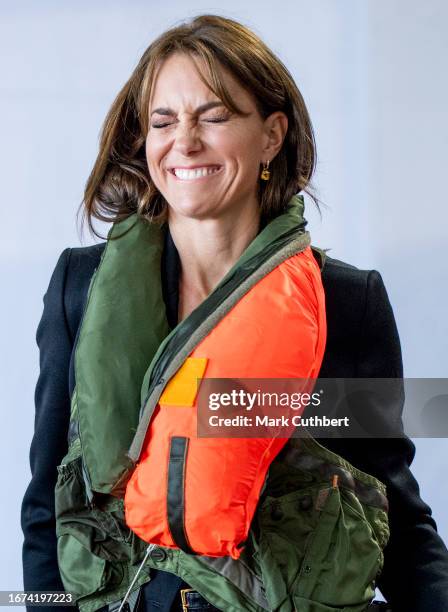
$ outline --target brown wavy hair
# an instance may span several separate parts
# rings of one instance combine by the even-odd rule
[[[315,138],[310,118],[303,98],[290,73],[281,61],[254,32],[236,21],[216,15],[200,15],[163,33],[147,48],[129,79],[118,94],[107,115],[101,130],[99,152],[85,188],[84,197],[78,212],[83,211],[82,225],[86,216],[91,233],[103,239],[92,224],[93,218],[106,222],[119,221],[136,212],[150,222],[164,222],[167,218],[167,203],[154,184],[149,174],[146,160],[145,143],[149,125],[149,103],[156,70],[167,57],[176,52],[182,52],[203,60],[207,75],[197,66],[200,78],[231,112],[242,115],[242,111],[233,102],[224,84],[220,69],[223,65],[253,97],[261,117],[265,119],[274,112],[281,111],[288,116],[288,129],[281,149],[270,165],[271,177],[269,181],[260,181],[258,194],[261,214],[266,221],[280,214],[294,194],[304,191],[313,199],[320,212],[319,203],[310,181],[316,165]]]

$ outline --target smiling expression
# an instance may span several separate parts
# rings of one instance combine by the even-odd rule
[[[257,192],[259,179],[260,165],[267,157],[265,151],[269,141],[264,122],[259,114],[252,96],[223,67],[224,83],[237,106],[250,115],[244,116],[236,115],[229,110],[202,81],[191,58],[187,54],[175,53],[167,58],[160,66],[154,80],[149,111],[150,122],[146,142],[146,155],[149,172],[156,187],[168,203],[172,212],[194,218],[215,218],[244,206],[258,207]]]

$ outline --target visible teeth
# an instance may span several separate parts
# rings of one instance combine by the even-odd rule
[[[220,167],[206,167],[202,168],[198,168],[190,170],[185,169],[181,169],[175,168],[173,173],[179,178],[185,180],[189,180],[198,178],[212,174],[218,171]]]

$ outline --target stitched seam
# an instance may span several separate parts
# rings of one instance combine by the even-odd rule
[[[359,336],[357,351],[356,363],[355,374],[355,378],[358,378],[359,366],[362,348],[364,344],[365,334],[366,321],[367,317],[368,301],[369,287],[369,283],[370,277],[374,270],[370,270],[366,278],[365,289],[365,297],[364,310],[361,322],[361,330]]]
[[[68,247],[68,253],[66,257],[66,261],[64,273],[62,292],[62,300],[63,312],[65,324],[70,340],[73,349],[74,340],[70,326],[67,314],[66,301],[66,288],[68,273],[68,269],[70,264],[72,249]]]

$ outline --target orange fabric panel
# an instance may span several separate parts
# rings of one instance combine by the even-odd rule
[[[177,547],[170,532],[167,516],[167,484],[170,440],[172,436],[189,437],[189,443],[185,466],[184,510],[186,535],[190,546],[197,553],[212,556],[230,555],[238,559],[249,529],[269,466],[286,442],[288,438],[197,438],[197,406],[192,397],[192,378],[206,364],[206,378],[290,378],[315,379],[318,375],[324,354],[326,335],[325,297],[319,268],[309,246],[304,251],[289,258],[264,277],[243,297],[190,354],[191,362],[187,361],[168,384],[149,426],[140,460],[128,484],[125,499],[126,521],[133,531],[145,541],[171,548]],[[182,406],[191,406],[189,410],[180,409],[175,403],[184,396],[188,400]],[[311,392],[312,385],[304,390]]]

